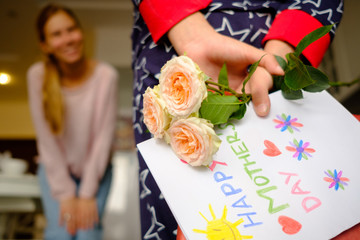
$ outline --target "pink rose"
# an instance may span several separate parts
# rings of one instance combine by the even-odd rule
[[[179,119],[172,122],[166,134],[166,139],[170,144],[173,150],[178,157],[188,163],[192,166],[198,166],[202,165],[206,166],[210,164],[212,160],[213,155],[217,152],[221,142],[220,138],[216,134],[211,123],[204,119],[195,117],[191,117],[186,119]]]
[[[205,84],[206,76],[200,69],[189,57],[184,56],[180,56],[170,60],[162,67],[159,81],[161,98],[163,99],[170,114],[176,117],[186,118],[193,113],[198,112],[202,102],[207,96],[207,89]]]
[[[165,132],[169,125],[171,119],[165,110],[165,105],[163,101],[159,96],[158,92],[160,87],[156,86],[152,90],[149,86],[143,95],[143,108],[144,122],[148,129],[154,136],[156,138],[162,138]]]

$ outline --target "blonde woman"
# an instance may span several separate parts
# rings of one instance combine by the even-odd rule
[[[48,5],[41,10],[37,20],[37,31],[41,48],[46,58],[43,62],[36,63],[28,69],[28,90],[30,106],[37,137],[37,145],[39,156],[39,163],[38,174],[42,192],[42,201],[47,221],[45,239],[75,239],[80,240],[101,239],[102,234],[101,221],[108,193],[110,188],[112,173],[110,161],[116,123],[117,97],[117,74],[114,68],[108,64],[87,58],[84,54],[84,44],[83,33],[78,20],[72,11],[65,7],[57,5]]]

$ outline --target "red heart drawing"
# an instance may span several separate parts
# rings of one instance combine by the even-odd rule
[[[277,148],[275,144],[268,140],[266,140],[265,139],[264,144],[266,148],[267,149],[264,149],[263,153],[268,156],[270,157],[274,157],[280,155],[281,153],[279,149]]]
[[[289,217],[285,216],[279,216],[278,221],[279,223],[282,227],[283,232],[287,234],[292,235],[297,233],[301,230],[302,226],[300,223],[293,219]]]

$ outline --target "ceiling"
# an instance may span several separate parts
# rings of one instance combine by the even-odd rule
[[[7,101],[23,101],[27,99],[26,76],[26,72],[30,65],[42,58],[35,33],[35,19],[40,8],[49,2],[57,2],[63,4],[72,8],[79,18],[84,29],[86,42],[87,54],[108,62],[121,69],[130,69],[131,53],[130,37],[132,22],[132,3],[128,0],[80,0],[76,1],[68,0],[51,1],[47,0],[0,0],[0,72],[6,72],[10,74],[12,81],[7,85],[0,85],[0,103]],[[114,52],[118,54],[108,54]]]

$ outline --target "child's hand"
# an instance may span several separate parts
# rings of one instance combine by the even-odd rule
[[[183,55],[184,53],[197,63],[202,71],[216,82],[221,68],[226,63],[230,88],[238,90],[242,88],[243,82],[248,74],[248,67],[259,60],[264,56],[258,65],[264,70],[256,70],[248,84],[246,92],[252,94],[255,105],[255,112],[260,116],[267,116],[270,106],[270,102],[268,99],[268,90],[272,87],[273,81],[271,75],[283,75],[284,72],[273,56],[264,51],[230,37],[217,33],[204,17],[201,13],[197,12],[184,19],[177,24],[168,32],[168,36],[176,51],[179,55]]]

